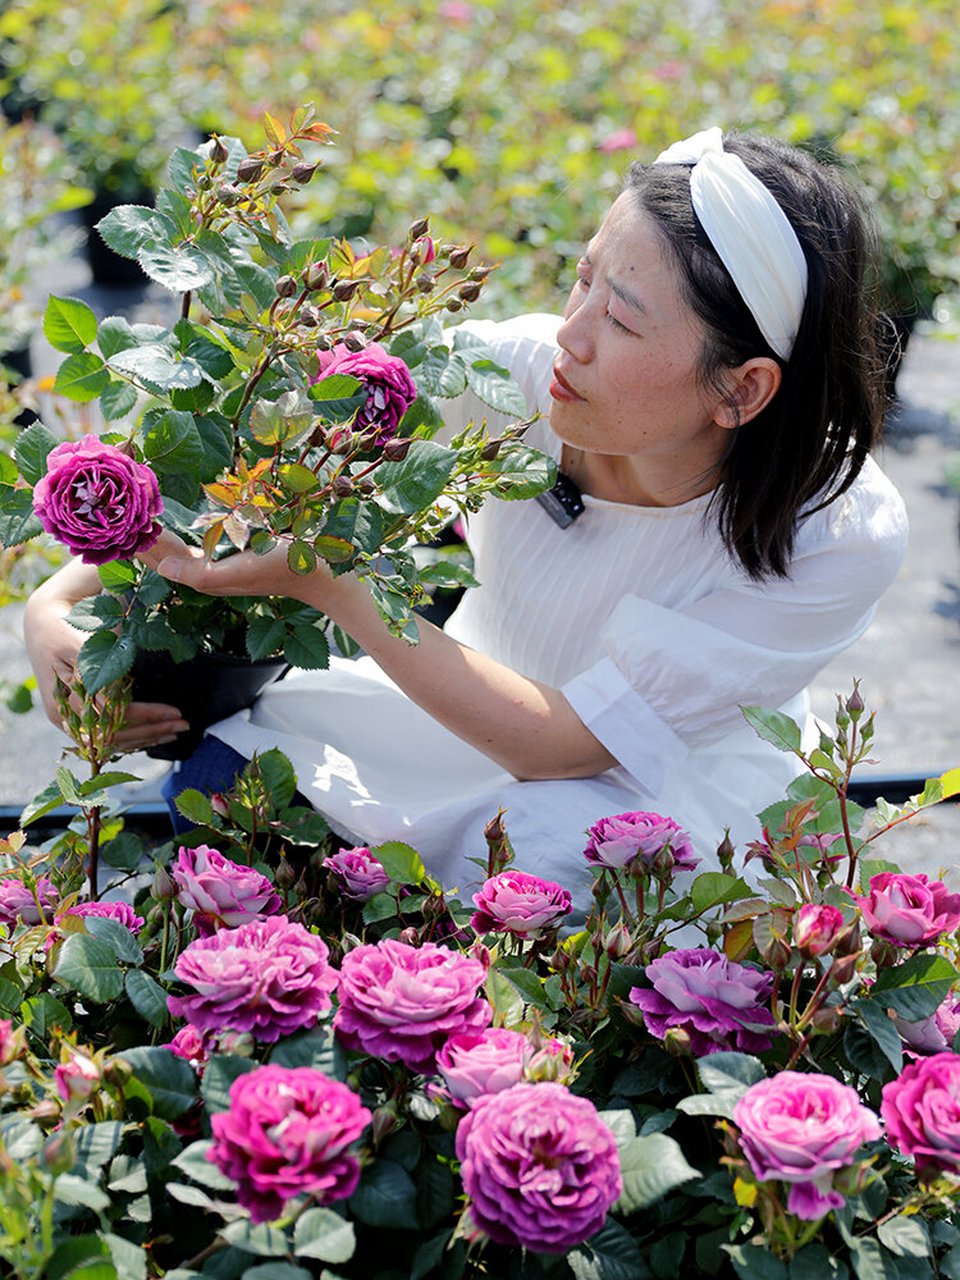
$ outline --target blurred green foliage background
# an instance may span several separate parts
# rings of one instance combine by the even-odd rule
[[[618,189],[623,168],[633,158],[652,159],[667,143],[710,124],[759,128],[809,147],[846,165],[867,190],[883,235],[887,304],[892,311],[929,314],[960,282],[960,75],[956,0],[583,0],[573,5],[550,0],[286,0],[281,6],[240,0],[10,0],[0,10],[0,51],[10,109],[30,107],[57,133],[83,181],[127,198],[152,181],[173,143],[214,130],[259,145],[259,117],[265,108],[282,117],[308,99],[338,132],[321,175],[299,195],[295,219],[318,229],[391,241],[422,213],[445,238],[477,242],[486,258],[503,264],[485,298],[487,313],[554,307],[574,256]]]

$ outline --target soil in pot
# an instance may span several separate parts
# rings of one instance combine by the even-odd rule
[[[181,760],[188,758],[199,744],[208,726],[251,705],[268,682],[284,675],[289,668],[283,658],[269,658],[256,661],[231,655],[201,652],[192,659],[176,664],[168,652],[139,650],[133,668],[133,697],[135,701],[161,702],[176,706],[191,726],[190,730],[179,735],[174,742],[150,748],[146,753],[154,759]]]

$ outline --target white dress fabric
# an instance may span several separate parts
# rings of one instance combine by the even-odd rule
[[[760,835],[755,814],[781,796],[801,766],[757,737],[741,717],[744,703],[780,707],[802,721],[807,713],[805,687],[821,667],[860,636],[904,557],[907,528],[903,503],[872,459],[848,492],[801,524],[790,579],[753,582],[728,554],[706,509],[710,496],[666,509],[634,506],[584,496],[584,514],[562,531],[536,502],[491,500],[469,522],[468,537],[481,587],[468,591],[446,627],[448,634],[524,674],[560,689],[580,717],[620,765],[588,779],[519,782],[431,718],[401,692],[369,657],[333,660],[329,672],[294,672],[265,690],[254,707],[209,730],[245,756],[277,746],[291,759],[303,793],[345,839],[365,846],[398,839],[417,847],[434,877],[467,897],[484,878],[473,859],[486,857],[483,827],[501,806],[519,868],[563,883],[583,908],[590,878],[582,856],[586,828],[603,816],[641,808],[670,815],[690,832],[705,867],[716,866],[716,849],[728,827],[738,848]],[[523,387],[532,408],[547,413],[558,317],[535,314],[503,323],[470,322]],[[496,430],[500,419],[467,393],[446,414],[449,432],[472,418]],[[527,442],[558,458],[561,446],[544,416],[527,434]]]

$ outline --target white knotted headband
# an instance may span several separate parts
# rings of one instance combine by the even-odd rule
[[[653,163],[691,165],[690,185],[693,208],[705,232],[770,347],[784,360],[789,358],[797,335],[805,302],[808,276],[807,263],[793,227],[769,189],[750,171],[739,156],[723,151],[722,129],[713,126],[669,147]]]

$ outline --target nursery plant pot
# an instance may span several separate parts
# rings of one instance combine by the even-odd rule
[[[191,727],[173,742],[150,748],[146,753],[153,758],[173,761],[187,759],[199,744],[208,726],[251,705],[269,682],[284,675],[290,666],[281,658],[268,658],[255,661],[242,657],[201,651],[192,659],[177,664],[166,650],[154,652],[140,650],[135,660],[133,670],[133,697],[135,701],[162,702],[177,706]]]
[[[102,190],[97,191],[92,202],[80,210],[87,233],[86,254],[94,282],[103,285],[126,287],[134,287],[146,285],[148,278],[136,260],[122,257],[109,248],[96,229],[96,224],[117,206],[131,203],[152,207],[154,203],[154,193],[148,189],[143,189],[131,196]]]
[[[32,376],[33,371],[30,342],[26,340],[22,345],[14,350],[0,353],[0,363],[8,373],[15,375],[15,382],[24,381]],[[15,425],[22,428],[29,426],[38,419],[38,415],[31,409],[23,408],[14,420]]]

